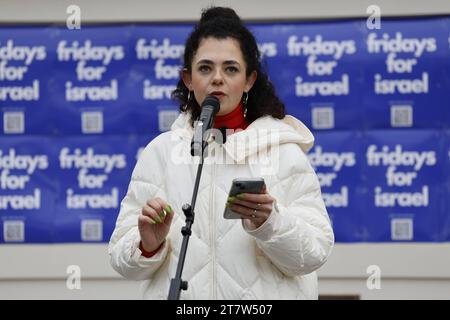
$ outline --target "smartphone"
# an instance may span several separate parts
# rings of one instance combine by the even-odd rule
[[[233,180],[229,193],[228,197],[235,196],[241,193],[261,193],[265,184],[265,183],[263,178],[238,178]],[[224,219],[240,219],[241,216],[234,212],[229,208],[225,208],[224,213]]]

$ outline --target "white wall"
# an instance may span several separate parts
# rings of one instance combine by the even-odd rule
[[[253,0],[205,1],[168,0],[164,1],[74,0],[0,0],[0,23],[65,22],[67,5],[76,4],[81,8],[82,22],[140,22],[163,21],[190,21],[198,19],[201,9],[210,4],[232,6],[245,19],[258,20],[311,19],[357,17],[366,17],[366,7],[374,3],[381,8],[382,17],[391,16],[450,14],[450,0],[389,0],[379,1],[365,0],[327,1],[323,0],[307,1],[290,0],[264,1]],[[320,271],[320,294],[358,294],[364,299],[450,299],[450,244],[358,244],[350,245],[338,244],[329,261]],[[0,245],[0,299],[138,299],[140,295],[139,283],[122,279],[109,266],[105,245]],[[66,284],[67,277],[66,270],[71,264],[81,267],[81,290],[68,290]],[[381,289],[369,290],[366,285],[368,276],[367,267],[371,265],[377,265],[381,271]]]
[[[266,0],[234,0],[222,1],[200,0],[189,1],[183,0],[130,0],[126,1],[118,0],[26,0],[0,0],[0,22],[64,22],[67,16],[66,9],[70,4],[77,4],[81,9],[82,22],[170,21],[182,21],[198,19],[202,8],[211,4],[231,6],[245,19],[310,19],[356,17],[366,17],[366,7],[373,4],[380,7],[382,16],[415,15],[450,14],[450,1],[446,0],[318,0],[311,1],[307,0],[278,0],[274,1]]]
[[[324,295],[340,295],[345,294],[358,295],[363,299],[450,299],[450,244],[337,244],[327,263],[319,271],[319,292]],[[106,245],[100,244],[92,245],[0,245],[0,299],[141,299],[140,282],[124,280],[109,266]],[[69,275],[67,272],[68,266],[79,266],[81,278],[81,289],[69,289],[67,285]],[[380,289],[369,290],[367,280],[371,274],[366,273],[369,266],[377,266],[381,272]]]
[[[327,262],[319,271],[320,294],[357,294],[363,299],[450,299],[450,243],[436,244],[417,243],[413,244],[404,243],[400,244],[373,244],[362,243],[358,244],[338,244]],[[370,285],[376,283],[373,279],[374,267],[380,271],[380,290]]]

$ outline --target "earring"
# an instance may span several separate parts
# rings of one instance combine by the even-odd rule
[[[191,91],[188,91],[188,95],[186,103],[184,107],[184,111],[185,111],[189,108],[188,107],[191,97]]]
[[[243,101],[243,105],[246,106],[248,101],[248,94],[249,96],[248,92],[246,92],[244,91]]]
[[[246,92],[244,91],[243,101],[244,113],[244,119],[247,115],[247,108],[248,96],[248,92]]]

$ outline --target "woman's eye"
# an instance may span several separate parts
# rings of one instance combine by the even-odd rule
[[[197,69],[201,72],[208,72],[210,69],[210,67],[205,65],[201,66]]]
[[[226,70],[229,72],[234,73],[235,73],[239,71],[238,68],[231,66],[229,68],[228,66]]]

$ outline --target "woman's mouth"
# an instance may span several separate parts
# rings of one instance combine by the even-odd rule
[[[217,97],[219,99],[225,96],[225,93],[224,93],[220,91],[213,91],[215,92],[211,92],[210,95]]]

